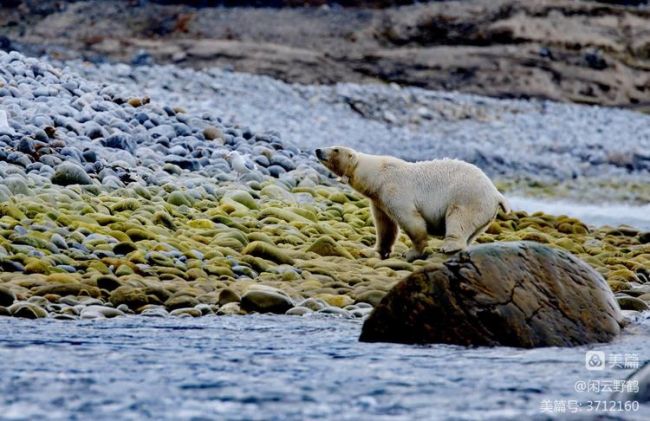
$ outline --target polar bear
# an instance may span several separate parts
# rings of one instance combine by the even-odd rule
[[[393,157],[364,154],[342,146],[335,146],[315,150],[316,156],[326,167],[357,191],[370,199],[377,234],[376,249],[383,260],[389,256],[397,236],[398,226],[410,237],[413,247],[404,255],[409,262],[423,256],[429,235],[445,235],[440,251],[446,253],[453,253],[464,249],[489,226],[496,216],[499,207],[509,213],[507,201],[481,169],[469,163],[453,159],[444,159],[412,163]]]

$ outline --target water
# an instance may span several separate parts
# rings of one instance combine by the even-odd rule
[[[563,214],[569,216],[576,217],[588,224],[599,226],[605,225],[618,226],[623,224],[633,226],[643,230],[650,230],[650,204],[642,205],[631,205],[619,203],[600,203],[596,205],[578,203],[567,201],[561,201],[543,200],[526,197],[508,197],[509,203],[513,209],[520,210],[524,210],[530,213],[541,211],[550,214],[559,215]]]
[[[551,348],[531,350],[508,348],[468,348],[444,345],[414,346],[391,344],[368,344],[356,342],[362,322],[353,320],[261,315],[257,316],[152,319],[141,317],[129,317],[107,320],[66,322],[46,319],[34,321],[0,317],[0,419],[144,419],[265,419],[282,420],[305,419],[503,419],[539,416],[542,399],[567,400],[605,399],[608,395],[573,391],[576,380],[625,379],[631,369],[586,370],[584,366],[585,350],[592,349],[618,354],[637,354],[641,361],[649,359],[650,320],[636,326],[612,343],[569,349]],[[628,419],[649,419],[647,406],[641,412],[627,414]]]

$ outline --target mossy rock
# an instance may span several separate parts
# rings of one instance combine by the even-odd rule
[[[220,266],[207,264],[204,268],[205,272],[210,275],[225,276],[227,276],[233,278],[236,277],[230,267]]]
[[[153,216],[152,221],[155,225],[161,225],[167,227],[165,228],[174,229],[176,228],[176,224],[174,223],[173,219],[168,213],[160,211],[156,212],[155,212]]]
[[[47,311],[35,304],[27,302],[18,302],[11,305],[8,309],[9,311],[14,317],[31,319],[46,318],[48,315]]]
[[[335,242],[331,237],[327,236],[322,236],[315,241],[306,251],[311,252],[318,254],[322,256],[337,256],[342,257],[353,260],[355,258],[343,247]]]
[[[135,242],[146,240],[151,240],[156,239],[156,236],[152,233],[140,228],[131,228],[126,231],[126,233],[131,240]]]
[[[258,218],[261,222],[264,218],[273,217],[286,222],[301,222],[306,224],[310,224],[313,222],[308,219],[289,210],[270,207],[262,210],[258,216]]]
[[[134,273],[133,269],[129,266],[125,264],[120,264],[115,271],[115,275],[120,276],[130,275]]]
[[[192,200],[189,196],[184,193],[180,191],[173,191],[168,195],[167,202],[175,206],[180,206],[184,205],[190,207],[188,206],[192,206]]]
[[[632,285],[628,282],[620,280],[614,279],[610,280],[609,278],[607,281],[609,285],[613,292],[616,292],[630,289]]]
[[[630,270],[626,268],[620,268],[622,269],[615,270],[608,273],[607,277],[608,281],[638,282],[639,282],[639,279],[635,273]]]
[[[325,301],[328,305],[336,307],[343,308],[354,303],[354,300],[350,296],[346,295],[333,295],[335,294],[321,293],[323,294],[318,294],[313,297]]]
[[[219,292],[218,299],[218,304],[221,306],[232,302],[239,303],[241,299],[237,292],[230,288],[225,288]]]
[[[69,284],[75,284],[79,282],[79,276],[75,274],[63,273],[55,273],[49,275],[45,278],[46,282],[50,283]]]
[[[249,242],[256,241],[260,241],[265,242],[272,245],[276,245],[275,244],[273,240],[270,236],[265,233],[256,231],[257,232],[248,233],[247,238]]]
[[[565,237],[555,240],[554,243],[555,245],[564,249],[574,254],[581,254],[585,253],[585,249],[581,245],[577,244],[569,238]]]
[[[355,303],[364,302],[376,307],[386,294],[386,292],[380,290],[372,289],[363,292],[357,295]]]
[[[111,206],[111,211],[114,212],[130,211],[134,211],[141,207],[141,203],[137,199],[130,198],[124,199],[119,201]]]
[[[520,239],[524,241],[532,241],[540,243],[546,244],[551,242],[551,237],[546,234],[540,232],[532,231],[528,231],[530,232],[526,232],[522,235],[521,235]]]
[[[650,309],[650,308],[646,302],[640,299],[635,297],[625,296],[620,296],[616,298],[619,305],[622,310],[631,310],[638,311],[642,312]]]
[[[247,209],[256,210],[260,208],[256,200],[252,197],[250,193],[242,190],[237,190],[226,193],[225,197],[238,203],[245,206]]]
[[[145,305],[150,304],[150,297],[148,296],[143,288],[136,288],[128,286],[120,286],[111,292],[109,300],[115,307],[124,304],[132,310],[136,310]]]
[[[118,243],[113,246],[113,251],[115,254],[122,255],[126,255],[132,252],[133,251],[137,250],[137,246],[132,242],[128,241],[129,242],[122,242]]]
[[[196,298],[186,295],[181,295],[167,299],[164,304],[167,310],[170,311],[177,309],[186,308],[192,308],[200,303]]]
[[[10,203],[0,203],[0,216],[5,217],[3,216],[8,216],[14,220],[19,221],[25,218],[25,214],[16,206]]]
[[[241,257],[240,261],[248,265],[252,268],[258,272],[268,272],[272,270],[275,266],[273,262],[266,260],[262,258],[249,255],[245,255]]]
[[[208,219],[196,219],[194,220],[190,220],[187,225],[192,228],[205,230],[214,228],[215,225],[214,222]]]
[[[96,284],[100,289],[104,289],[108,291],[112,291],[118,288],[123,285],[121,281],[116,277],[108,275],[106,276],[101,276],[96,279]]]
[[[79,283],[66,283],[64,284],[56,284],[46,285],[36,289],[32,294],[36,296],[42,296],[50,294],[56,294],[60,296],[72,295],[75,296],[90,296],[96,298],[102,297],[99,288]]]
[[[28,274],[49,274],[52,268],[46,261],[35,259],[30,260],[25,266],[24,272]]]
[[[294,264],[294,260],[282,250],[265,242],[255,241],[246,246],[242,251],[242,254],[250,255],[273,261],[277,263],[293,265]]]
[[[217,215],[210,218],[213,222],[222,224],[240,231],[246,233],[249,231],[247,227],[235,221],[231,218],[227,216],[223,215]]]
[[[5,286],[1,285],[0,286],[0,306],[7,307],[13,304],[16,299],[16,295],[12,290]]]

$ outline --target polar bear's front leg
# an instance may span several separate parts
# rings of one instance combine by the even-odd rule
[[[380,209],[373,203],[371,208],[374,219],[376,231],[376,243],[375,247],[380,256],[381,259],[385,259],[389,257],[398,232],[398,227],[388,215]]]

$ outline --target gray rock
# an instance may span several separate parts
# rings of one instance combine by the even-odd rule
[[[92,180],[80,166],[70,162],[65,162],[56,167],[55,172],[51,179],[52,183],[65,186],[69,185],[78,184],[87,185],[92,184]]]

